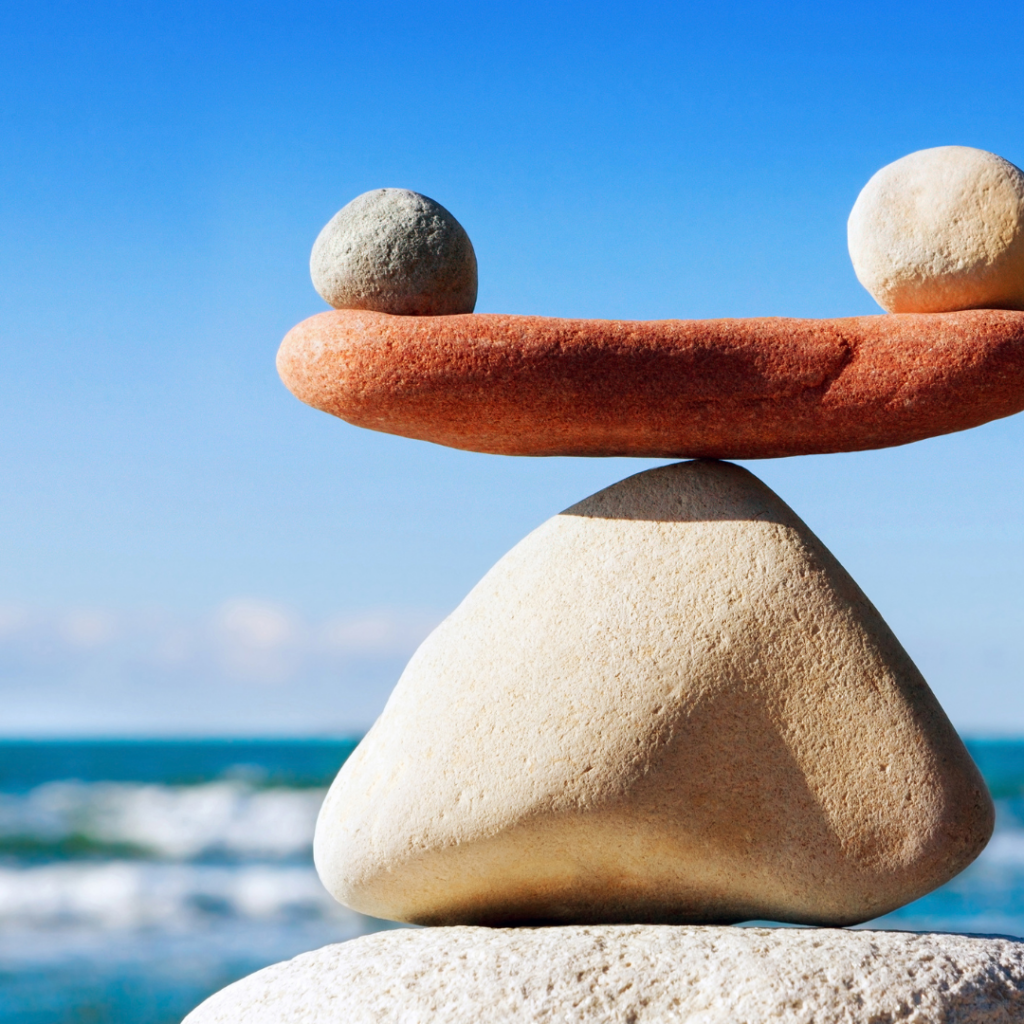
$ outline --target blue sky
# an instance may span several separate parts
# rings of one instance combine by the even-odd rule
[[[0,9],[0,346],[0,456],[4,485],[0,529],[0,732],[341,731],[370,721],[417,641],[511,545],[550,514],[648,464],[637,460],[519,460],[474,455],[357,430],[298,404],[276,380],[273,353],[290,326],[324,307],[308,280],[308,253],[319,229],[342,204],[371,187],[410,187],[443,202],[469,230],[480,263],[479,311],[627,318],[852,315],[879,311],[855,279],[845,247],[845,219],[860,188],[881,165],[927,145],[972,144],[1024,165],[1024,68],[1012,46],[1024,28],[1024,5],[996,1],[970,11],[954,3],[618,4],[202,3],[62,4],[11,2]],[[1024,732],[1024,484],[1022,416],[965,433],[884,452],[749,464],[819,533],[884,613],[963,730]]]

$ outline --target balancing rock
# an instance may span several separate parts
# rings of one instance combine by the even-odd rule
[[[976,308],[1024,309],[1024,172],[998,155],[969,147],[945,146],[912,153],[879,170],[869,181],[856,200],[848,222],[849,250],[858,279],[884,309],[896,313],[933,313]]]
[[[314,286],[323,299],[336,308],[367,310],[412,316],[472,313],[477,298],[477,261],[468,234],[450,212],[430,198],[405,189],[385,188],[364,193],[342,208],[321,231],[313,247],[310,266]]]
[[[446,928],[382,932],[317,950],[257,972],[212,996],[186,1018],[185,1024],[398,1024],[429,1021],[433,1024],[534,1024],[540,1020],[573,1024],[663,1024],[668,1021],[708,1024],[877,1024],[1017,1024],[1024,1019],[1024,943],[995,938],[871,931],[649,926],[574,927],[529,929]]]
[[[381,716],[339,772],[319,815],[313,854],[322,880],[339,901],[368,915],[430,925],[553,923],[719,923],[755,919],[843,925],[876,917],[939,886],[974,860],[991,835],[994,810],[983,780],[923,678],[872,605],[826,548],[777,496],[747,471],[729,464],[699,461],[650,470],[603,490],[543,524],[504,556],[413,656]]]
[[[634,322],[491,315],[398,318],[369,312],[337,311],[317,315],[296,326],[284,339],[276,361],[282,380],[300,400],[359,426],[469,450],[511,455],[761,458],[881,448],[972,427],[1024,410],[1024,312],[974,311],[937,315],[872,316],[832,320],[762,319]]]

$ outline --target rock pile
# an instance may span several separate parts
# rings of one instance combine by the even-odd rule
[[[984,782],[925,681],[869,600],[798,516],[752,474],[728,463],[703,459],[642,472],[586,499],[540,526],[501,560],[414,655],[380,718],[341,770],[321,810],[315,841],[316,868],[337,899],[367,914],[435,927],[374,935],[273,966],[214,995],[187,1018],[188,1024],[332,1024],[344,1021],[567,1021],[837,1024],[1010,1024],[1024,1019],[1024,944],[1000,939],[837,930],[890,911],[947,881],[975,858],[992,834],[993,807]],[[404,317],[343,310],[301,324],[281,346],[281,375],[301,398],[366,426],[490,450],[600,454],[777,454],[892,444],[963,427],[1024,408],[1024,315],[998,311],[849,320],[628,324],[471,316]],[[722,925],[760,918],[825,928],[739,929]]]

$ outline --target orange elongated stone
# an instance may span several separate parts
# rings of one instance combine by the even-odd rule
[[[708,320],[617,321],[486,314],[410,317],[337,309],[311,317],[292,329],[281,344],[276,363],[283,382],[301,401],[359,426],[467,450],[508,455],[762,458],[883,448],[969,428],[1024,410],[1024,311],[989,310],[816,319],[761,318]]]

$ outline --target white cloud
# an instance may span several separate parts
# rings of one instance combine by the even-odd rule
[[[251,600],[238,599],[226,603],[215,614],[216,627],[226,642],[239,644],[256,650],[272,650],[279,649],[295,640],[299,631],[299,623],[285,609]]]
[[[27,610],[19,606],[0,606],[0,643],[7,637],[18,633],[24,629],[28,621]]]
[[[386,608],[312,619],[281,605],[239,597],[192,618],[158,611],[118,612],[108,609],[45,609],[15,606],[0,607],[0,726],[4,733],[88,731],[211,732],[339,731],[367,726],[380,710],[404,663],[441,617],[421,610]]]
[[[392,651],[414,649],[437,623],[437,617],[425,613],[407,612],[401,615],[385,610],[376,611],[356,616],[337,616],[325,622],[320,630],[318,639],[323,651],[341,655],[348,654],[379,655]]]
[[[284,681],[300,670],[305,655],[311,654],[308,639],[309,630],[283,608],[251,600],[239,599],[225,603],[214,615],[211,625],[211,637],[221,669],[230,677],[271,683]]]
[[[114,640],[117,633],[117,618],[109,612],[96,609],[78,609],[61,616],[59,628],[65,640],[73,647],[88,649],[94,649],[102,647]]]

